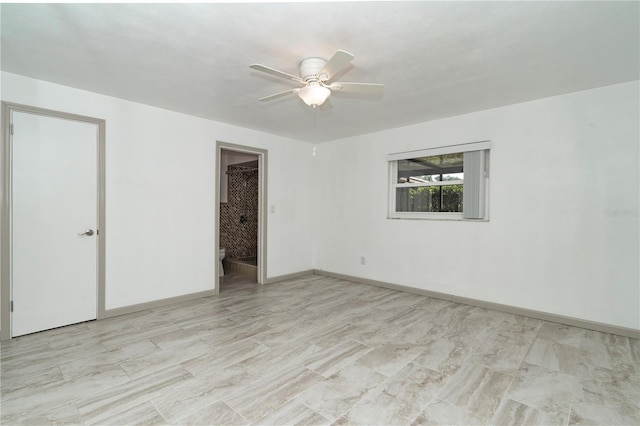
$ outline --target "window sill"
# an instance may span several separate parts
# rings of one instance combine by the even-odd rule
[[[470,222],[489,222],[489,219],[466,219],[460,216],[441,216],[419,217],[398,217],[388,216],[387,219],[390,220],[417,220],[422,221],[422,220],[445,221],[449,221]]]

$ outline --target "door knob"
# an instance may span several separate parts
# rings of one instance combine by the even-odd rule
[[[83,235],[90,236],[94,235],[94,231],[92,229],[88,229],[88,230],[82,233],[79,234],[77,234],[82,236]]]

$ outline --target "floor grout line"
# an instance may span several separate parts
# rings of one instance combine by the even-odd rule
[[[454,303],[435,302],[431,298],[361,284],[309,276],[261,286],[238,277],[229,278],[233,284],[222,283],[222,294],[147,311],[25,336],[0,345],[3,377],[37,381],[38,372],[55,368],[64,382],[52,392],[44,387],[27,393],[19,387],[1,396],[3,423],[28,422],[30,414],[47,417],[58,422],[86,423],[112,415],[153,417],[152,407],[165,422],[170,408],[157,406],[157,396],[169,392],[174,403],[196,408],[189,416],[207,408],[219,417],[259,425],[255,417],[293,415],[293,406],[310,422],[314,414],[332,422],[344,416],[349,422],[370,422],[363,407],[379,410],[378,424],[402,418],[408,424],[419,419],[434,423],[494,422],[510,408],[519,415],[562,416],[562,422],[570,425],[573,411],[578,409],[577,419],[606,424],[605,414],[610,423],[638,423],[638,413],[633,417],[634,395],[640,395],[640,366],[636,366],[633,342],[625,338]],[[629,407],[615,413],[581,398],[583,382],[577,375],[594,374],[604,401],[611,407]],[[62,397],[91,383],[93,373],[109,380],[80,398],[66,401]],[[260,395],[259,383],[291,376],[290,385],[274,384],[273,395]],[[577,349],[548,350],[549,345],[577,344]],[[467,380],[475,380],[484,393],[474,392]],[[255,406],[257,398],[274,406]],[[614,382],[625,373],[629,383]],[[235,395],[231,406],[224,395]],[[328,364],[315,354],[321,354],[334,364]],[[84,417],[78,405],[84,400]],[[620,383],[614,390],[608,382]],[[87,401],[92,404],[87,418]]]

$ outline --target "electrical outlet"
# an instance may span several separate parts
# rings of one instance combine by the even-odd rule
[[[360,264],[362,265],[366,265],[366,259],[363,255],[361,258],[360,256]]]

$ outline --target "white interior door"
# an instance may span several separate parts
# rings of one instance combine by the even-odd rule
[[[97,235],[98,175],[97,170],[98,128],[96,124],[13,111],[11,116],[13,135],[11,140],[12,158],[12,233],[11,237],[12,275],[12,337],[93,319],[97,317]],[[92,229],[93,235],[82,234]]]

